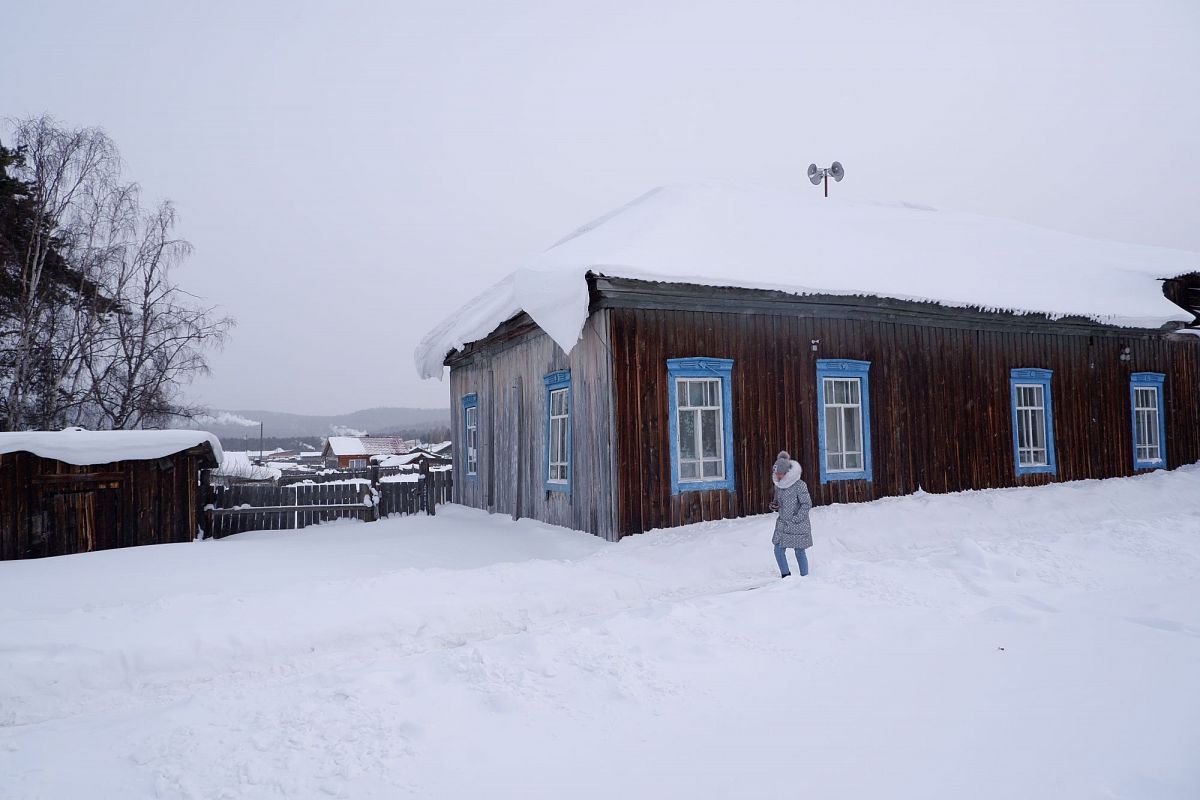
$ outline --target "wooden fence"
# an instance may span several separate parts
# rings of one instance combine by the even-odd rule
[[[307,482],[318,483],[325,483],[341,481],[349,479],[364,479],[370,481],[376,481],[380,477],[395,473],[397,468],[378,468],[378,475],[370,468],[357,468],[355,469],[325,469],[318,472],[292,472],[286,471],[274,482],[281,486]]]
[[[352,518],[370,522],[394,514],[435,513],[437,504],[450,501],[453,475],[449,470],[425,473],[411,473],[411,480],[397,480],[395,476],[384,475],[378,482],[365,478],[349,479],[343,474],[338,483],[295,483],[281,486],[254,484],[210,487],[204,517],[206,534],[215,538],[248,531],[297,529],[335,519]]]

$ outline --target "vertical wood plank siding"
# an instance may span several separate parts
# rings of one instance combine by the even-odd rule
[[[479,413],[479,475],[468,479],[463,468],[455,468],[454,501],[469,506],[592,532],[607,539],[615,539],[612,446],[612,383],[608,336],[608,311],[598,311],[589,318],[581,339],[568,357],[543,331],[531,326],[523,333],[501,342],[484,342],[451,361],[452,430],[456,465],[466,464],[464,425],[461,398],[468,393],[477,394]],[[545,491],[546,394],[543,376],[567,368],[571,375],[571,493]]]
[[[608,307],[613,369],[617,534],[622,535],[705,520],[766,512],[772,494],[768,470],[778,451],[786,448],[801,463],[815,503],[854,502],[917,491],[946,492],[1133,474],[1128,378],[1133,371],[1165,373],[1164,404],[1168,466],[1174,467],[1200,460],[1200,337],[1163,335],[1096,327],[1095,335],[924,326],[899,322],[762,313],[731,313]],[[695,356],[733,359],[734,491],[670,493],[666,359]],[[870,360],[872,481],[818,482],[816,359]],[[1058,475],[1014,475],[1009,379],[1012,367],[1053,369],[1052,397]],[[585,520],[560,518],[564,524],[594,530]],[[1122,347],[1130,348],[1131,361],[1121,362]],[[531,406],[541,409],[541,398],[530,397]],[[820,340],[817,352],[810,350],[810,340]]]
[[[58,555],[137,545],[191,541],[197,534],[200,503],[199,484],[202,467],[211,466],[211,455],[202,458],[190,450],[163,459],[117,462],[100,465],[77,466],[23,452],[0,454],[0,560]]]

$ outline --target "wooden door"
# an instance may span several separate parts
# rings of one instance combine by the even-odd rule
[[[118,488],[108,487],[90,488],[86,489],[43,494],[44,524],[44,555],[60,555],[121,547],[134,543],[126,540],[123,529],[121,493]]]

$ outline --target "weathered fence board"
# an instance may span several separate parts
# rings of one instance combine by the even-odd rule
[[[339,482],[287,483],[283,485],[249,484],[209,487],[204,515],[206,533],[214,538],[255,530],[291,530],[343,518],[371,521],[394,514],[435,513],[436,505],[450,501],[453,479],[450,471],[403,474],[404,480],[396,480],[402,474],[399,470],[384,468],[374,471],[374,479],[358,477],[348,479],[348,475],[360,472],[372,476],[372,470],[345,470],[334,476]]]

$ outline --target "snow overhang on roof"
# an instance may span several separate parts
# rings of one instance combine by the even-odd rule
[[[814,193],[755,190],[726,186],[662,186],[574,232],[479,296],[428,333],[414,354],[421,377],[441,377],[446,355],[470,342],[483,339],[504,321],[524,311],[567,353],[579,339],[588,315],[587,273],[642,280],[782,291],[802,296],[820,294],[884,297],[991,311],[1086,318],[1102,324],[1134,328],[1156,328],[1193,318],[1163,295],[1160,281],[1200,269],[1200,253],[1090,239],[1005,219],[945,211],[904,203],[874,203],[821,198]]]
[[[356,437],[338,436],[330,436],[327,441],[327,447],[330,453],[336,456],[343,456],[366,455],[366,450],[360,439]]]
[[[163,458],[205,444],[211,449],[216,467],[222,462],[223,452],[218,439],[211,433],[195,430],[137,430],[93,431],[72,428],[61,431],[37,431],[0,433],[0,453],[29,452],[40,457],[82,466],[133,460],[145,460]]]

